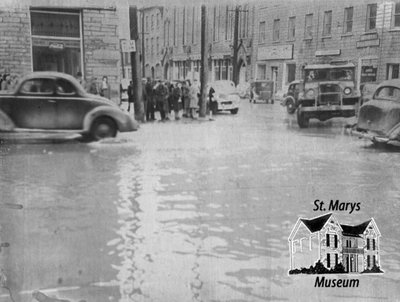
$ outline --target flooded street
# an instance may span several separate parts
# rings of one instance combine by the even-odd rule
[[[238,115],[218,114],[213,121],[204,122],[187,120],[143,124],[138,132],[122,134],[114,142],[45,144],[0,144],[0,243],[9,243],[0,250],[0,267],[7,279],[0,289],[0,301],[34,301],[31,294],[37,290],[49,296],[79,302],[120,301],[396,301],[400,295],[400,255],[397,251],[400,241],[400,153],[392,149],[380,149],[347,134],[344,127],[349,120],[339,119],[322,123],[312,119],[309,129],[299,129],[294,116],[289,116],[279,104],[251,104],[243,100]],[[343,224],[355,225],[374,217],[382,235],[380,243],[382,275],[351,275],[360,280],[358,288],[314,288],[315,276],[301,275],[289,276],[289,235],[298,218],[311,218],[325,213],[313,211],[315,199],[360,203],[360,211],[335,211],[335,215]]]

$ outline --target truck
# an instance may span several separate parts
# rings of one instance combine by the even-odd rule
[[[321,121],[325,121],[332,118],[339,117],[351,117],[355,115],[356,108],[361,94],[357,88],[355,77],[355,65],[351,63],[331,64],[311,64],[305,66],[303,74],[303,90],[299,95],[297,114],[297,122],[300,128],[308,128],[310,118],[315,118]]]

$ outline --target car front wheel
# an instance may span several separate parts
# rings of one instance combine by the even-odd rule
[[[297,113],[297,121],[300,128],[308,128],[309,124],[309,118],[305,117],[304,113],[300,112],[300,110],[298,110]]]
[[[288,98],[286,101],[286,105],[287,111],[289,114],[293,114],[294,113],[296,109],[294,99],[292,98]]]
[[[233,109],[230,110],[231,114],[237,114],[239,109],[237,108]]]
[[[108,117],[99,117],[94,120],[90,129],[90,134],[93,139],[97,141],[98,140],[106,138],[114,137],[117,135],[117,131],[118,129],[116,124],[113,119],[112,119]]]

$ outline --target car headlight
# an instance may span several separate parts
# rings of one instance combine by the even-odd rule
[[[315,94],[314,90],[313,89],[310,89],[306,92],[305,97],[308,99],[314,98]]]
[[[351,88],[347,87],[343,90],[343,92],[346,96],[347,95],[351,94],[352,90]]]

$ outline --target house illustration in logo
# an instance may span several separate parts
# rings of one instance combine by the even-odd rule
[[[331,213],[310,219],[299,218],[296,223],[289,236],[290,260],[290,270],[310,267],[319,261],[328,269],[333,269],[337,264],[341,263],[344,267],[345,272],[350,273],[354,273],[367,272],[372,269],[380,266],[380,255],[379,242],[381,234],[373,218],[360,224],[354,226],[350,225],[340,224],[336,217]]]

